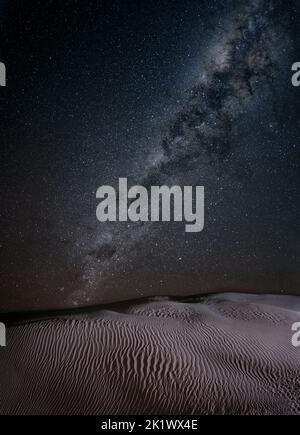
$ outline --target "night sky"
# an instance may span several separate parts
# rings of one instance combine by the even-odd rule
[[[300,89],[291,85],[291,65],[300,59],[300,1],[175,0],[43,1],[0,1],[0,59],[7,67],[7,88],[0,88],[1,142],[0,311],[12,311],[76,307],[155,295],[184,295],[231,290],[276,293],[299,293],[299,153],[300,131],[299,104]],[[117,186],[119,177],[127,177],[132,184],[153,185],[204,185],[206,190],[205,229],[202,233],[186,234],[183,223],[118,223],[100,224],[96,218],[96,189],[103,184]]]

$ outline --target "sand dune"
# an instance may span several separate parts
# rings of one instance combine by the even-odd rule
[[[0,348],[0,414],[183,414],[300,414],[300,348],[294,348],[291,343],[292,334],[291,329],[292,323],[300,321],[300,297],[262,296],[235,294],[225,294],[179,301],[167,299],[155,299],[87,313],[63,315],[10,326],[7,335],[7,348]]]

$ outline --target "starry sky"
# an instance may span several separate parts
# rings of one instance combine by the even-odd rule
[[[223,291],[251,291],[261,293],[299,293],[299,143],[300,139],[299,90],[291,85],[291,65],[300,59],[300,5],[296,0],[255,0],[251,1],[223,0],[130,0],[43,1],[0,1],[0,59],[7,67],[7,88],[0,88],[1,144],[0,311],[13,311],[77,307],[157,295],[183,295]],[[197,234],[187,234],[182,223],[114,223],[100,224],[96,218],[96,189],[103,184],[117,186],[119,177],[127,177],[130,184],[155,185],[204,185],[206,193],[205,230]]]

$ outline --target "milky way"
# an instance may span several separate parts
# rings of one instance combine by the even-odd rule
[[[222,164],[230,159],[233,152],[232,136],[234,123],[239,113],[247,110],[247,106],[259,93],[272,88],[278,66],[280,55],[287,49],[286,26],[284,18],[278,16],[275,3],[268,1],[255,1],[249,6],[237,8],[234,14],[224,20],[224,30],[218,34],[217,41],[210,51],[210,58],[204,70],[200,71],[200,80],[192,87],[186,100],[182,104],[182,108],[169,123],[167,130],[161,141],[161,152],[155,163],[145,168],[145,175],[138,181],[145,186],[169,184],[178,181],[179,175],[188,178],[187,173],[193,176],[205,163],[213,166],[216,172],[222,170]],[[101,288],[101,280],[110,278],[113,268],[120,268],[120,263],[127,262],[135,248],[135,244],[149,232],[155,230],[147,225],[130,226],[128,230],[121,229],[105,232],[96,241],[95,247],[86,258],[84,277],[88,285],[83,291],[83,296],[90,298],[92,289]]]

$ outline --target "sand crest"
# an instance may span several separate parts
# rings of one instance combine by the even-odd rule
[[[300,349],[292,346],[292,324],[300,321],[300,297],[264,296],[233,294],[225,294],[179,301],[168,299],[153,299],[139,303],[128,304],[119,311],[115,308],[85,313],[47,318],[8,327],[7,348],[0,348],[0,414],[166,414],[252,414],[300,414]]]

